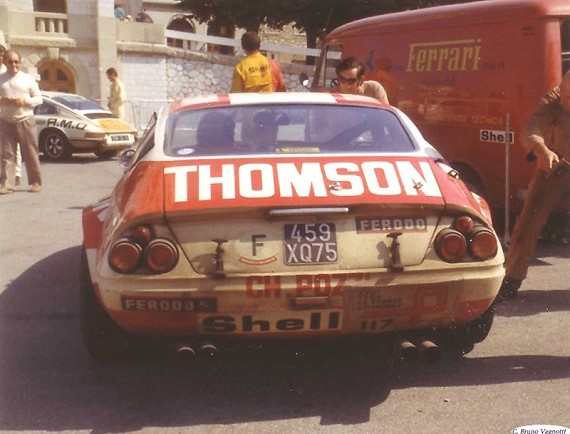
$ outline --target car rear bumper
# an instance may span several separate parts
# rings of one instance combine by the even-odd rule
[[[130,333],[167,336],[214,336],[226,339],[288,339],[374,335],[392,332],[458,325],[470,322],[485,312],[494,301],[504,275],[502,264],[462,271],[385,273],[345,273],[286,276],[252,276],[241,278],[215,279],[189,279],[183,282],[151,281],[147,278],[113,279],[96,284],[100,298],[114,321]]]

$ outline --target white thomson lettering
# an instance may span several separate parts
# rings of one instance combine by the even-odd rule
[[[274,196],[275,192],[275,187],[274,183],[272,166],[265,164],[246,164],[239,167],[238,174],[240,181],[240,196],[247,198],[265,198]],[[255,184],[256,173],[258,173],[259,179],[259,187],[255,188],[254,184]]]
[[[279,182],[280,197],[310,197],[313,190],[315,197],[326,197],[327,193],[320,163],[302,163],[300,172],[293,163],[280,163],[276,165]],[[296,195],[292,194],[295,190]]]
[[[357,164],[353,163],[329,163],[324,166],[325,175],[330,182],[336,182],[343,183],[343,186],[341,190],[331,190],[331,194],[344,197],[361,195],[365,192],[362,178],[358,175],[353,175],[341,173],[341,172],[358,173],[360,170]]]
[[[360,164],[349,162],[339,162],[321,163],[317,162],[291,163],[278,163],[274,165],[267,163],[223,164],[218,167],[207,164],[169,167],[164,169],[164,175],[174,175],[174,202],[225,200],[240,198],[255,199],[277,197],[297,197],[301,198],[334,196],[349,197],[359,196],[367,193],[379,196],[394,196],[398,195],[438,197],[442,195],[429,162],[422,161],[415,165],[409,161],[398,161],[394,163],[385,161],[373,161]],[[327,187],[333,184],[339,184],[342,188],[332,189]]]

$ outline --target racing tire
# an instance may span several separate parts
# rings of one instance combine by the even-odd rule
[[[42,132],[40,136],[40,148],[44,156],[51,161],[61,161],[70,158],[72,154],[72,150],[66,136],[57,130],[48,130]]]
[[[80,319],[83,341],[90,355],[96,360],[102,362],[107,362],[121,360],[129,356],[127,335],[110,317],[101,305],[97,297],[90,277],[85,249],[83,248],[81,264],[80,297]]]
[[[115,157],[119,154],[119,151],[115,150],[110,150],[112,151],[105,151],[95,152],[95,155],[99,158],[103,160],[109,160]]]
[[[479,343],[486,339],[491,329],[495,313],[495,306],[493,303],[483,314],[474,320],[464,325],[450,327],[444,330],[444,337],[442,347],[447,350],[460,351],[463,355],[471,351],[476,343]]]

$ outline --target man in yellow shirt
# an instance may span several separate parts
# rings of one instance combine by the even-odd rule
[[[230,92],[234,93],[239,92],[272,92],[274,91],[271,67],[267,58],[259,52],[261,43],[260,37],[254,32],[245,32],[241,39],[241,45],[247,57],[237,64],[234,69],[232,84]]]

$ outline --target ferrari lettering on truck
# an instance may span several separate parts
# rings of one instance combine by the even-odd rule
[[[406,72],[459,71],[475,71],[479,69],[479,63],[481,47],[481,39],[465,39],[463,40],[456,40],[416,43],[409,44],[409,48],[407,68]]]

